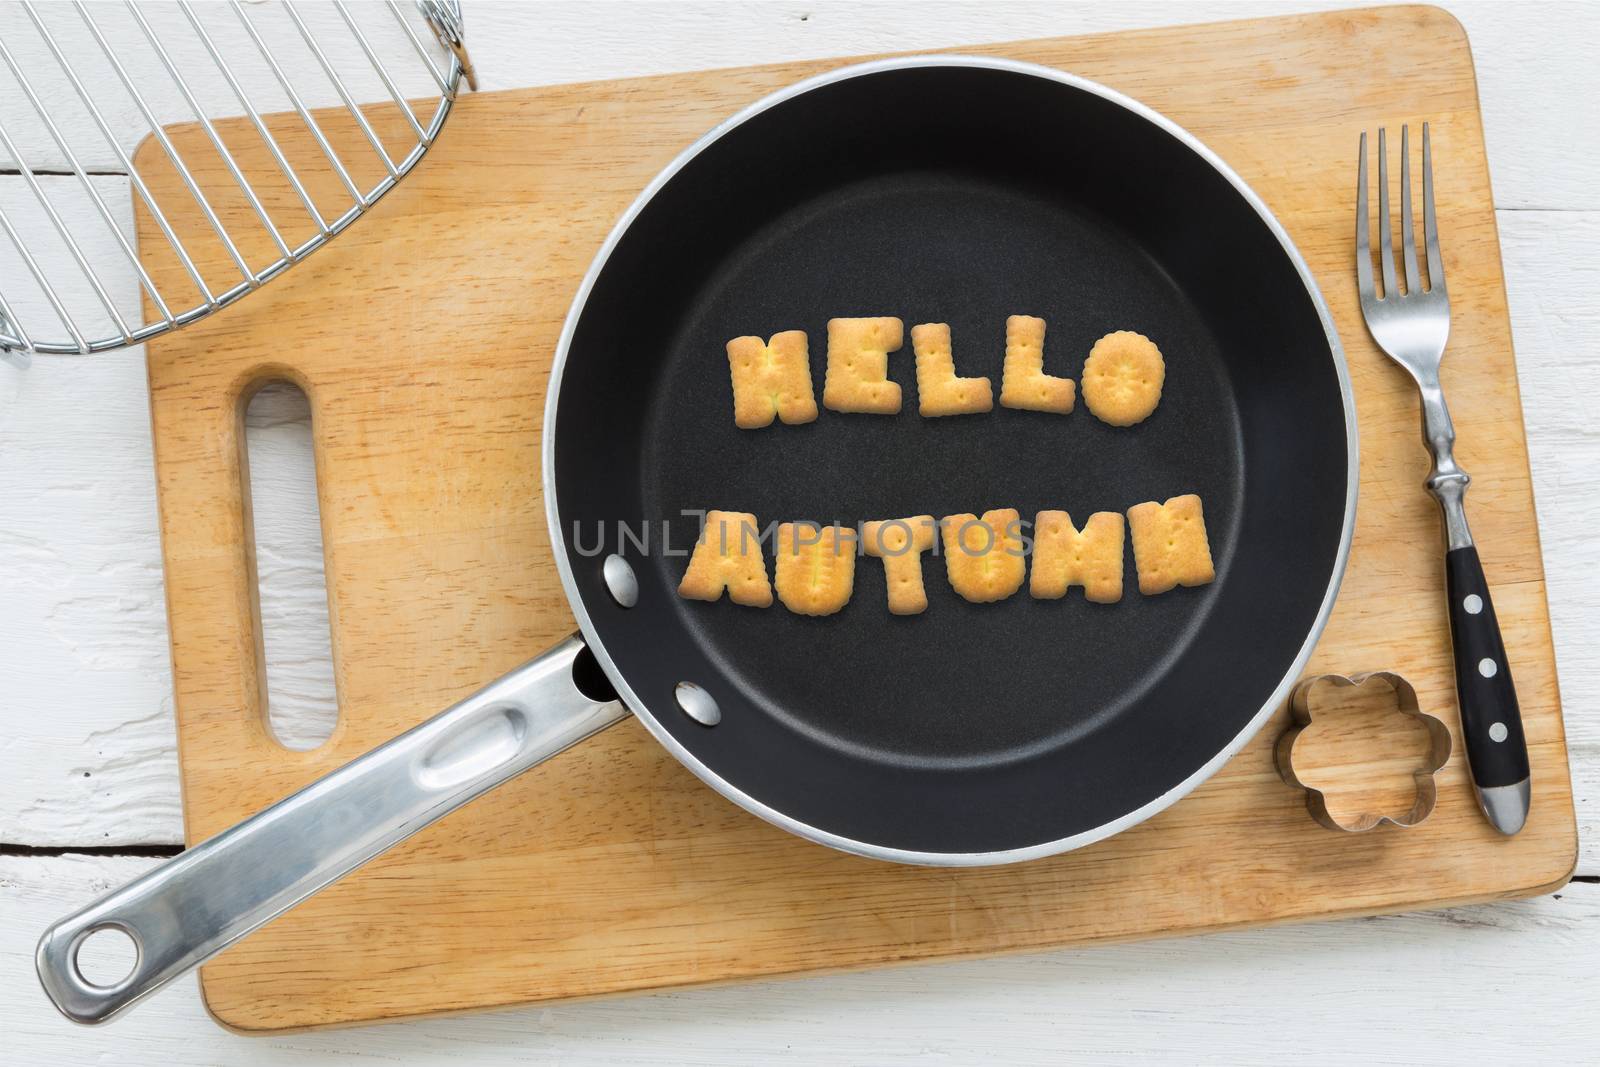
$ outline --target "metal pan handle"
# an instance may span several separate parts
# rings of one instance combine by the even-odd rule
[[[630,714],[619,701],[587,697],[573,678],[585,645],[576,635],[435,717],[250,818],[194,847],[47,929],[38,946],[36,964],[45,991],[63,1015],[79,1023],[101,1023],[447,813]],[[109,928],[121,930],[133,939],[138,955],[131,974],[110,986],[90,983],[78,967],[78,949],[91,934]]]

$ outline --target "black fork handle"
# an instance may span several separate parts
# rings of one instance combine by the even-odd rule
[[[1492,600],[1476,546],[1470,545],[1446,552],[1446,574],[1457,692],[1464,740],[1474,784],[1488,820],[1502,833],[1513,834],[1520,830],[1527,816],[1530,767],[1519,703]]]

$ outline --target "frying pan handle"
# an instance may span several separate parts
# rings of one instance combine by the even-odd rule
[[[220,833],[48,928],[37,947],[36,965],[46,993],[62,1013],[78,1023],[99,1024],[449,812],[629,714],[602,680],[588,686],[599,698],[583,693],[574,675],[601,677],[582,641],[574,636],[442,713],[239,824]],[[109,928],[119,929],[133,939],[138,955],[131,974],[110,986],[89,982],[78,967],[78,949],[92,933]]]

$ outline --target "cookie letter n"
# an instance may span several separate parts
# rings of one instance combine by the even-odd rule
[[[1214,569],[1204,522],[1200,496],[1189,494],[1168,499],[1163,505],[1147,501],[1127,510],[1140,591],[1147,595],[1162,593],[1179,585],[1194,586],[1206,584],[1214,580]]]

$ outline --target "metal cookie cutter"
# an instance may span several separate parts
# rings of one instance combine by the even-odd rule
[[[1403,676],[1387,671],[1376,671],[1350,676],[1331,674],[1310,676],[1298,683],[1291,696],[1290,709],[1294,724],[1280,739],[1275,750],[1278,771],[1287,784],[1306,790],[1308,809],[1317,822],[1330,829],[1348,832],[1364,832],[1384,824],[1407,828],[1417,825],[1430,815],[1436,803],[1437,791],[1434,774],[1445,765],[1452,750],[1452,741],[1448,728],[1440,719],[1421,711],[1414,687]],[[1335,686],[1360,688],[1371,682],[1382,683],[1393,691],[1396,711],[1421,722],[1429,734],[1429,749],[1424,765],[1414,773],[1416,792],[1415,802],[1407,814],[1400,817],[1364,813],[1349,822],[1342,822],[1330,812],[1324,792],[1300,780],[1294,766],[1295,742],[1315,718],[1312,692],[1321,681]]]

